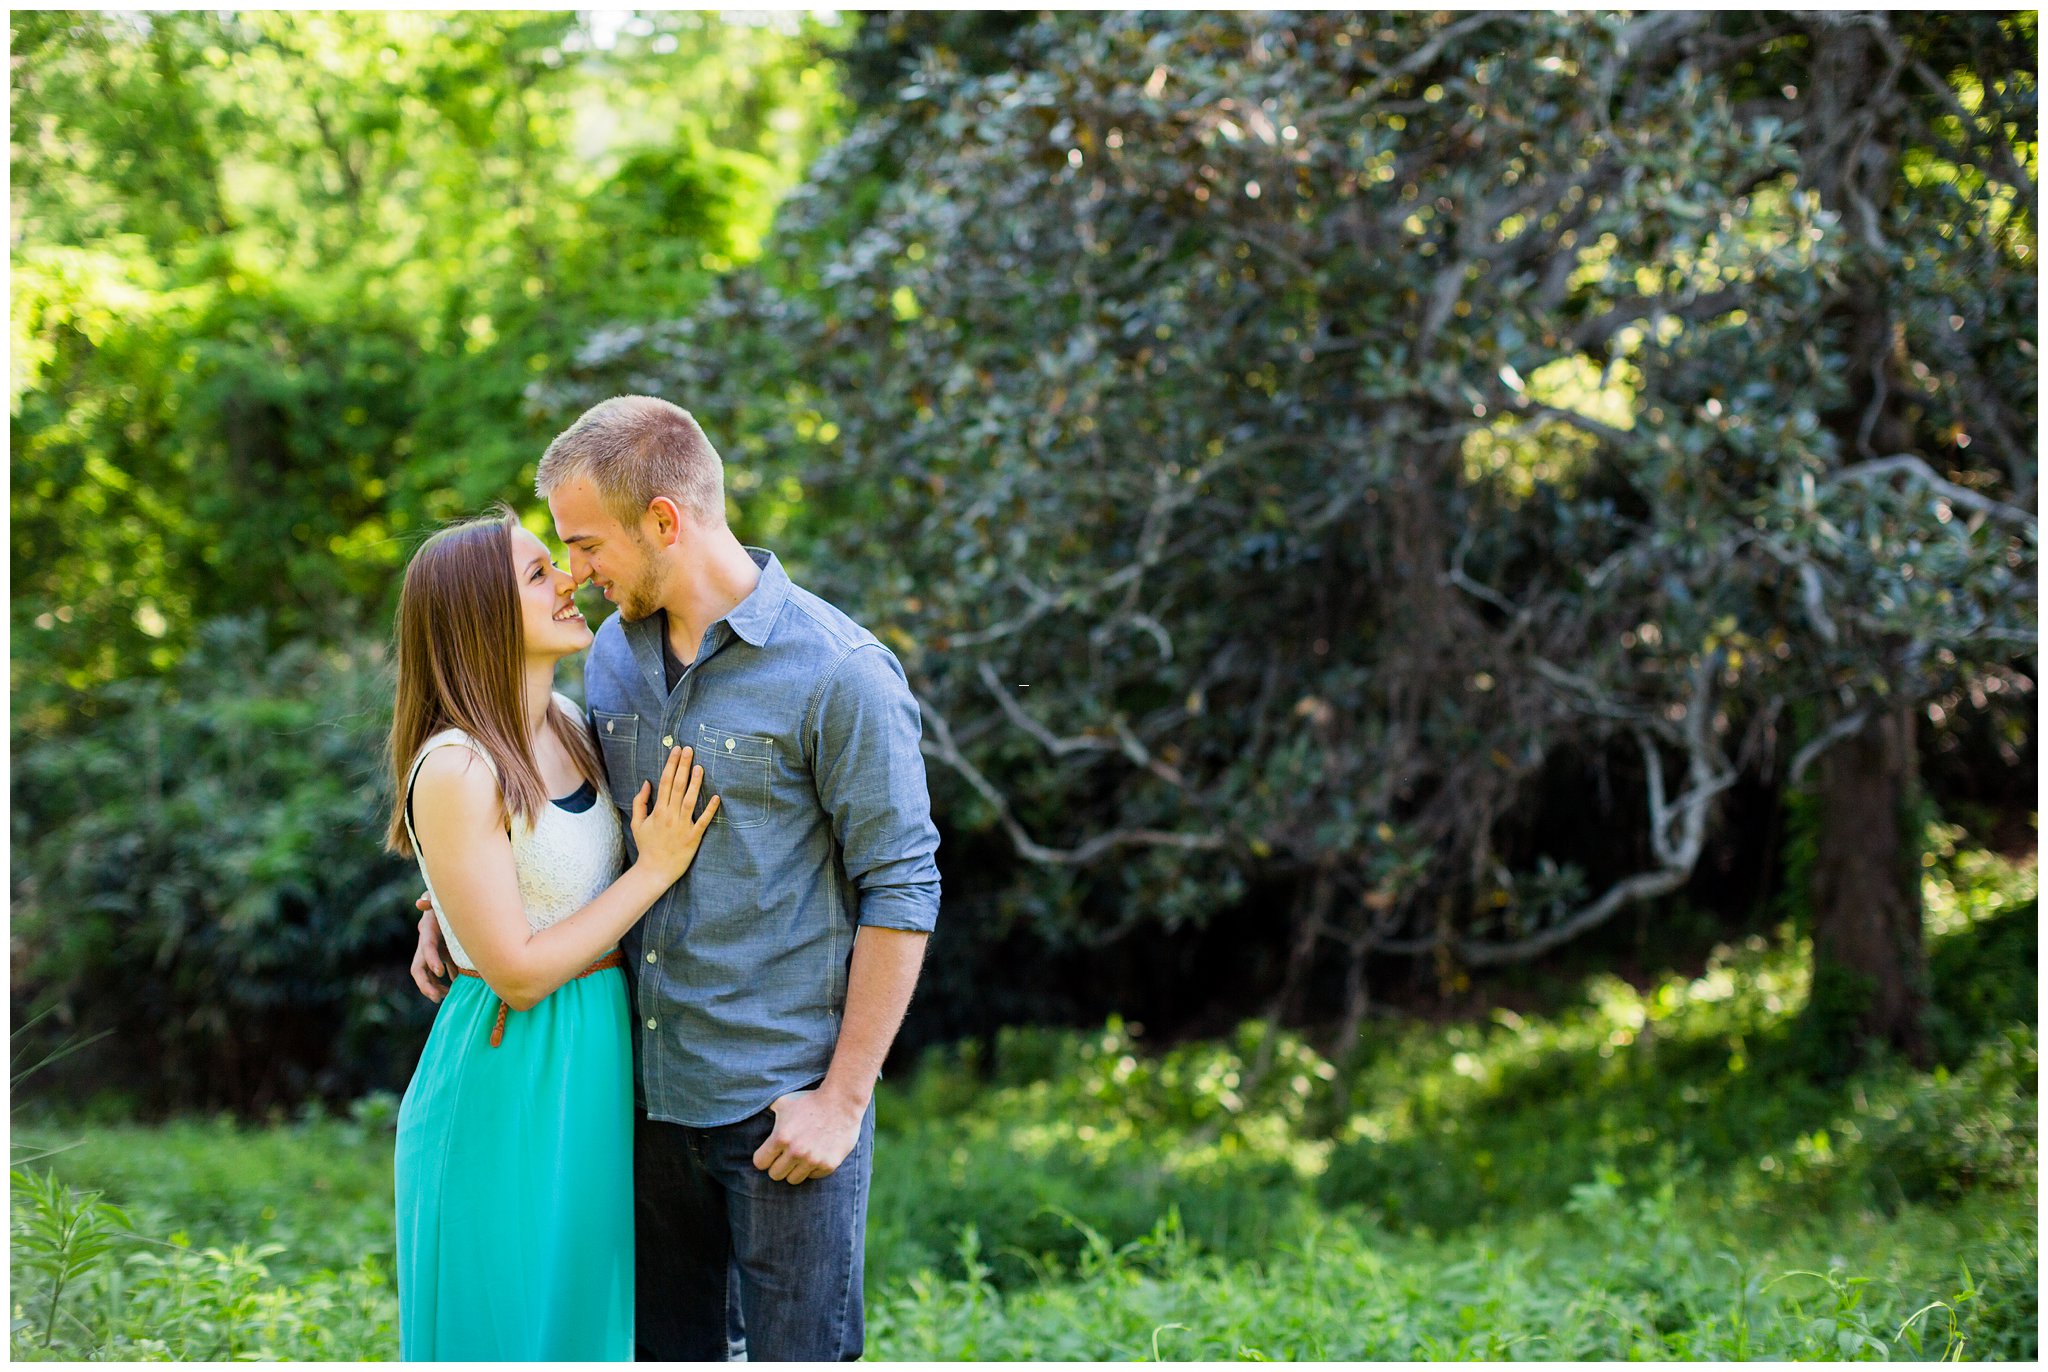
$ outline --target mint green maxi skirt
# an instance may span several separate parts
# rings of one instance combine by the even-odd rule
[[[630,1361],[633,1354],[632,1061],[624,974],[615,967],[570,980],[531,1009],[509,1013],[500,1045],[489,1045],[499,1001],[480,978],[458,976],[440,1006],[428,1041],[399,1111],[395,1162],[400,1358],[407,1361],[484,1360]]]

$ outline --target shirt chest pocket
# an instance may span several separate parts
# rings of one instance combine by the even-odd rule
[[[770,822],[772,806],[772,776],[775,766],[775,745],[771,739],[702,724],[698,729],[695,745],[695,761],[705,768],[704,791],[721,796],[719,812],[713,824],[727,824],[734,828],[751,828]]]
[[[637,752],[640,724],[639,715],[593,711],[595,732],[602,754],[612,798],[617,805],[630,809],[642,779],[638,769]]]

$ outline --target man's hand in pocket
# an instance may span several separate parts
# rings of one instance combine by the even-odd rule
[[[857,1145],[866,1108],[815,1089],[788,1093],[771,1104],[776,1120],[774,1130],[753,1156],[754,1165],[775,1180],[793,1185],[832,1174]]]

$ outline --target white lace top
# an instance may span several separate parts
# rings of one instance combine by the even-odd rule
[[[584,812],[572,812],[552,803],[544,805],[532,825],[515,818],[511,836],[519,893],[529,928],[539,932],[578,910],[605,890],[623,870],[625,855],[623,833],[617,810],[601,785],[595,802]],[[436,916],[447,950],[457,965],[475,971],[475,965],[458,940],[433,889],[408,810],[406,822],[423,879],[434,898]],[[409,798],[418,769],[428,754],[444,746],[467,746],[497,774],[488,752],[462,729],[447,729],[424,741],[407,776],[405,793]],[[557,692],[555,698],[572,719],[581,719],[581,708]]]

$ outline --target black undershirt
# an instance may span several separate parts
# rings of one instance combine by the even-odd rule
[[[672,693],[686,669],[685,664],[674,654],[668,630],[668,619],[665,610],[656,610],[658,636],[662,651],[666,689]]]
[[[589,810],[597,799],[597,793],[591,782],[585,780],[576,791],[565,797],[552,799],[551,803],[566,811],[573,813],[581,813]]]

